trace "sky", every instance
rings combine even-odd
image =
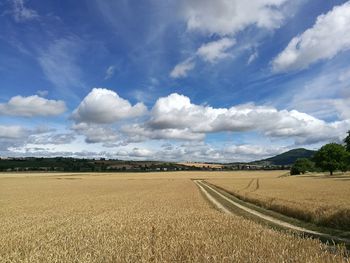
[[[328,0],[146,0],[82,0],[76,1],[0,0],[0,156],[42,156],[69,156],[83,158],[102,158],[145,160],[226,162],[258,160],[295,148],[317,149],[325,143],[342,141],[350,127],[350,1]]]

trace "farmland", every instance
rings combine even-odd
[[[342,251],[332,252],[317,240],[305,239],[293,234],[277,231],[238,216],[230,216],[218,211],[206,200],[197,187],[190,179],[197,178],[204,178],[208,181],[228,187],[236,181],[243,187],[258,175],[260,188],[264,188],[264,181],[279,180],[278,176],[285,172],[273,172],[248,172],[244,173],[224,172],[185,172],[134,174],[62,174],[55,173],[19,174],[0,174],[0,262],[192,262],[347,262]],[[341,186],[337,184],[339,195],[328,202],[341,202]]]
[[[259,205],[268,209],[274,210],[283,214],[323,226],[350,230],[350,174],[340,174],[333,176],[328,176],[324,174],[308,174],[300,176],[282,176],[278,173],[260,174],[237,174],[231,177],[210,179],[209,182],[230,192],[242,199]]]

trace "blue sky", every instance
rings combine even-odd
[[[225,162],[260,159],[297,147],[316,149],[326,142],[341,142],[350,126],[350,1],[282,0],[232,0],[128,1],[124,0],[104,1],[69,1],[5,0],[0,2],[0,156],[56,156],[101,157],[125,159],[150,159],[176,161],[208,161]]]

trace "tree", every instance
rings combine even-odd
[[[345,147],[348,152],[350,152],[350,131],[349,129],[347,137],[344,139]]]
[[[314,170],[314,163],[308,159],[306,158],[300,158],[295,161],[295,162],[292,166],[290,172],[291,175],[295,175],[304,174],[309,171],[310,172]]]
[[[329,143],[320,148],[315,154],[314,157],[315,164],[323,170],[331,172],[330,173],[331,176],[335,170],[343,170],[345,165],[347,164],[347,160],[349,157],[349,155],[344,146],[341,145],[336,143]]]

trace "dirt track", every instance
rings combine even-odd
[[[208,199],[211,202],[220,210],[226,213],[231,214],[235,214],[222,204],[223,199],[224,200],[237,208],[241,209],[247,213],[253,216],[283,228],[307,234],[324,239],[337,242],[344,243],[348,246],[350,245],[350,240],[343,238],[315,231],[294,225],[271,216],[267,215],[236,202],[215,189],[202,180],[194,180],[194,183],[196,183],[200,189],[205,195]],[[215,197],[207,191],[213,191],[219,198]]]

